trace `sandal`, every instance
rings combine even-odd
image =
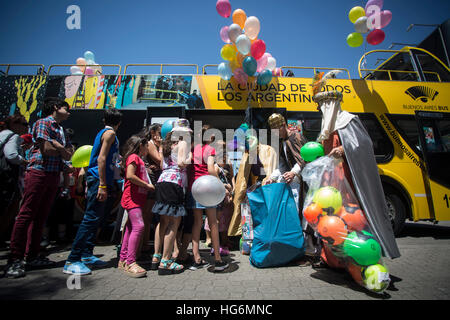
[[[184,271],[184,267],[181,265],[171,260],[169,260],[161,259],[160,263],[164,266],[162,267],[158,267],[158,275],[163,275],[178,274]]]
[[[153,257],[150,268],[150,270],[158,270],[159,265],[162,257],[162,254],[155,253],[154,255],[153,253]],[[154,261],[153,259],[157,259],[157,261]]]
[[[126,261],[121,261],[119,260],[117,268],[120,270],[125,270],[126,265]]]
[[[124,268],[125,273],[131,277],[136,278],[140,278],[146,276],[146,274],[147,272],[135,262],[129,265],[126,265],[125,270]]]

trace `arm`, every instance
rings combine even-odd
[[[106,159],[112,144],[115,140],[115,133],[111,130],[107,130],[103,135],[101,139],[102,143],[100,151],[97,162],[98,166],[99,177],[100,183],[98,191],[97,198],[100,201],[105,201],[107,197],[106,180]]]
[[[213,156],[209,156],[207,160],[208,174],[211,175],[212,175],[218,178],[218,174],[217,173],[214,165],[215,163],[215,157]]]
[[[148,145],[149,157],[156,163],[161,163],[162,155],[153,143],[149,142],[148,141]]]
[[[186,160],[189,160],[190,156],[190,152],[188,153],[187,143],[184,141],[180,141],[178,144],[179,148],[178,149],[177,160],[177,164],[181,169],[186,168],[187,164],[190,163]]]
[[[10,138],[4,146],[3,148],[3,152],[6,159],[11,163],[16,165],[25,164],[28,162],[19,154],[20,142],[21,138],[16,134]]]
[[[133,162],[127,166],[126,175],[126,179],[130,181],[132,183],[140,187],[142,187],[150,191],[156,190],[152,184],[147,183],[139,178],[136,174],[137,165]]]
[[[85,169],[83,168],[81,168],[78,174],[76,189],[76,190],[79,194],[83,193],[84,186],[83,185],[83,181],[85,174]]]

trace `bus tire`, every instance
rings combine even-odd
[[[388,209],[388,214],[393,228],[394,234],[397,238],[401,232],[404,226],[406,218],[406,207],[402,197],[396,190],[390,187],[384,186],[384,190],[385,194],[386,202]]]

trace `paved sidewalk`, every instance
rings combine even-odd
[[[48,257],[58,263],[54,269],[28,271],[26,277],[19,279],[0,278],[0,299],[72,299],[81,300],[101,299],[111,300],[138,299],[189,300],[204,299],[225,300],[229,299],[310,300],[323,299],[327,300],[420,299],[438,300],[450,298],[450,274],[448,270],[450,263],[450,222],[434,226],[427,223],[408,223],[401,237],[397,238],[402,256],[394,260],[384,259],[390,271],[392,282],[384,296],[373,294],[355,284],[347,273],[329,270],[316,271],[309,267],[301,267],[294,265],[278,268],[257,269],[250,265],[248,256],[242,255],[237,251],[232,251],[231,256],[224,258],[232,264],[227,271],[222,273],[211,273],[211,267],[195,271],[187,270],[179,275],[159,276],[156,271],[148,271],[148,277],[140,279],[132,279],[116,268],[117,262],[115,246],[100,246],[95,249],[95,254],[110,262],[109,268],[93,271],[92,275],[81,277],[81,289],[68,290],[67,283],[69,276],[62,273],[62,269],[69,252],[68,249],[53,253]],[[0,269],[6,264],[6,251],[0,251]],[[207,248],[203,247],[202,254],[204,258],[213,261]]]

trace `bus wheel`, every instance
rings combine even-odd
[[[406,210],[404,202],[402,201],[402,197],[393,189],[389,187],[384,186],[386,202],[387,204],[389,218],[390,218],[395,236],[398,236],[403,229],[406,218]]]

